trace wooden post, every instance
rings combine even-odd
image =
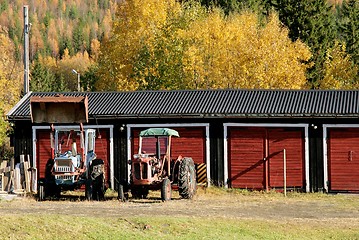
[[[286,149],[284,149],[283,152],[283,169],[284,185],[284,196],[286,196],[286,184],[287,186],[286,179]]]
[[[1,178],[1,191],[4,192],[5,192],[5,191],[7,184],[7,179],[5,175],[5,173],[7,165],[7,161],[2,161],[0,166]]]
[[[32,168],[31,175],[31,191],[36,194],[37,192],[37,170],[36,168]]]
[[[31,178],[29,170],[30,168],[29,159],[29,155],[27,155],[27,161],[24,162],[24,168],[25,180],[26,188],[25,188],[27,193],[30,193],[31,191]]]
[[[16,164],[14,172],[15,177],[14,178],[14,187],[15,191],[19,191],[22,190],[21,182],[21,178],[20,163]]]

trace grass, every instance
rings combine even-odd
[[[60,215],[33,214],[25,216],[6,216],[6,222],[0,226],[1,238],[6,239],[359,239],[359,234],[358,229],[349,228],[343,229],[341,225],[327,226],[322,223],[317,224],[309,223],[290,223],[273,221],[245,220],[218,218],[205,218],[179,217],[181,218],[145,217],[109,218],[103,217],[72,217]]]
[[[143,215],[139,216],[135,214],[123,216],[119,215],[110,217],[103,215],[68,216],[59,212],[55,213],[44,212],[23,214],[10,212],[1,214],[0,239],[359,239],[359,222],[356,214],[351,218],[336,218],[324,219],[292,218],[288,219],[268,218],[246,218],[210,216],[167,216],[159,215],[155,216]],[[308,193],[304,194],[293,192],[288,193],[286,198],[282,193],[274,192],[253,192],[244,190],[224,189],[211,187],[207,189],[199,189],[196,197],[193,201],[201,202],[212,201],[222,204],[241,204],[245,207],[246,203],[254,201],[269,205],[274,202],[281,204],[306,204],[323,207],[329,206],[332,211],[350,211],[359,209],[359,197],[355,195],[334,195],[319,193]],[[27,205],[36,204],[32,198],[23,200],[0,201],[0,209],[15,207],[20,204],[31,203]],[[119,211],[129,205],[119,203],[115,200],[110,200],[102,204],[113,206]],[[167,207],[175,207],[183,202],[174,201],[169,204],[163,204]],[[76,206],[89,205],[93,203],[85,201],[76,203]],[[159,196],[159,192],[150,192],[150,197],[155,198]],[[55,207],[61,209],[62,201],[53,203]],[[108,191],[107,196],[115,198],[116,194]],[[95,207],[102,203],[95,203]],[[67,193],[76,195],[80,193]]]

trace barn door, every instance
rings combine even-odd
[[[304,150],[303,130],[295,128],[279,128],[231,127],[228,132],[228,138],[229,142],[228,149],[228,156],[229,176],[230,186],[236,188],[261,189],[282,188],[284,184],[283,150],[286,149],[287,165],[287,187],[302,188],[304,185]]]
[[[231,187],[236,188],[261,189],[265,188],[265,166],[264,162],[265,152],[265,129],[261,128],[231,128],[229,131],[229,150],[228,148],[229,156],[229,179]]]
[[[344,191],[355,192],[359,191],[359,128],[346,128],[348,129],[340,128],[333,128],[328,131],[329,136],[328,141],[328,169],[329,191]]]
[[[304,151],[303,130],[295,128],[272,128],[268,130],[268,150],[269,154],[268,158],[269,166],[269,188],[282,188],[284,185],[284,148],[286,151],[286,181],[287,187],[296,188],[302,188],[304,185]]]

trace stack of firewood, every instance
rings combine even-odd
[[[0,193],[8,193],[23,194],[32,193],[36,192],[37,188],[36,177],[36,169],[32,168],[29,160],[29,156],[25,157],[24,155],[20,155],[20,163],[15,164],[14,159],[1,161],[0,168]]]

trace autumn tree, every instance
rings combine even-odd
[[[14,57],[14,45],[8,37],[7,32],[1,29],[0,36],[0,48],[1,52],[0,65],[0,89],[3,89],[0,93],[0,147],[5,143],[7,137],[7,133],[10,129],[9,123],[5,120],[5,116],[10,109],[14,106],[17,101],[19,101],[22,87],[21,74],[22,72],[18,62],[15,62]]]
[[[38,65],[32,67],[35,77],[38,67],[39,69],[38,56],[45,58],[49,56],[58,60],[62,59],[66,49],[71,57],[75,56],[79,53],[83,55],[86,52],[98,56],[99,43],[103,39],[108,38],[111,29],[111,25],[117,6],[117,0],[86,0],[82,1],[78,0],[74,1],[60,0],[40,0],[33,0],[28,2],[29,8],[29,22],[31,23],[30,36],[30,58],[31,64]],[[7,33],[14,45],[15,53],[14,57],[19,61],[22,59],[23,35],[23,1],[16,1],[0,0],[0,26],[4,26],[8,29]],[[68,81],[65,75],[53,73],[57,82]],[[70,75],[72,80],[76,76]],[[86,71],[86,69],[81,70]]]
[[[308,66],[302,62],[308,61],[311,55],[309,49],[300,41],[292,42],[288,37],[288,30],[282,27],[278,19],[278,15],[272,14],[263,28],[256,15],[252,13],[233,14],[229,18],[225,18],[220,10],[215,10],[209,14],[207,18],[193,23],[187,33],[187,39],[191,39],[192,43],[186,53],[186,73],[190,75],[191,83],[189,88],[292,88],[297,89],[305,87],[306,83],[305,73]]]
[[[294,0],[271,0],[271,4],[279,14],[279,19],[289,30],[289,37],[294,41],[301,40],[311,48],[313,65],[308,72],[308,79],[312,86],[316,87],[321,79],[324,77],[323,67],[327,50],[331,48],[334,44],[336,34],[335,15],[333,9],[326,0],[312,1],[314,0],[304,0],[300,1]]]
[[[321,81],[319,87],[322,89],[356,89],[359,87],[358,66],[354,64],[352,60],[350,55],[346,51],[345,44],[341,44],[338,42],[336,42],[333,48],[332,48],[327,51],[326,58],[324,65],[324,69],[325,73],[324,77]]]
[[[108,42],[102,45],[99,62],[97,90],[171,89],[238,88],[302,88],[306,86],[305,72],[309,65],[302,62],[308,61],[311,55],[307,46],[300,41],[292,42],[288,36],[288,30],[282,26],[276,14],[271,15],[266,22],[260,22],[256,14],[248,12],[240,14],[234,13],[228,16],[219,8],[207,9],[192,1],[179,5],[174,1],[161,1],[162,7],[150,8],[150,3],[143,4],[146,8],[136,5],[136,1],[132,1],[120,6],[119,18],[115,23],[113,35]]]
[[[74,56],[70,56],[68,51],[69,50],[65,49],[63,57],[61,59],[57,59],[50,56],[44,57],[39,57],[35,62],[31,70],[31,82],[30,91],[49,91],[47,92],[55,91],[78,91],[77,80],[77,75],[73,73],[73,69],[80,73],[81,81],[86,81],[83,80],[83,76],[94,63],[90,58],[87,52],[82,53],[78,53]]]
[[[47,65],[43,64],[44,60],[43,61],[43,57],[39,56],[38,59],[36,59],[32,65],[32,68],[30,72],[31,73],[30,78],[31,79],[30,83],[30,87],[31,91],[44,92],[49,92],[59,90],[63,90],[56,87],[59,85],[55,77],[55,75]]]
[[[134,67],[139,51],[143,51],[144,47],[147,46],[150,53],[152,51],[154,40],[159,31],[166,23],[167,17],[177,8],[178,2],[171,0],[156,0],[148,1],[135,0],[131,1],[125,1],[120,4],[117,13],[116,21],[113,25],[112,37],[103,43],[101,47],[101,54],[99,60],[99,67],[96,75],[102,80],[96,83],[96,88],[100,90],[133,90],[138,88],[140,84],[147,84],[137,82],[130,77],[134,75]]]

